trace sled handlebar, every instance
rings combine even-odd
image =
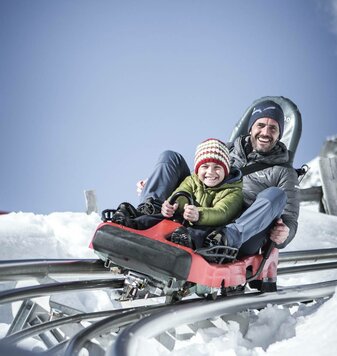
[[[183,191],[178,191],[180,192],[177,192],[173,195],[172,196],[169,201],[169,204],[172,205],[175,203],[178,197],[183,196],[186,198],[187,198],[189,205],[194,205],[194,201],[192,195],[188,193]]]
[[[183,191],[179,191],[172,195],[172,196],[169,200],[169,204],[172,205],[176,202],[177,198],[181,196],[185,197],[187,200],[189,205],[194,205],[194,201],[192,195],[189,193]],[[189,225],[188,221],[187,221],[181,217],[177,218],[177,214],[179,215],[181,215],[176,212],[174,216],[174,220],[180,220],[182,225],[186,226],[190,226]]]

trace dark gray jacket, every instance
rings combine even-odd
[[[258,193],[267,188],[272,186],[281,188],[287,193],[287,202],[283,213],[281,217],[290,230],[288,238],[284,243],[277,246],[279,248],[285,247],[294,237],[296,233],[298,224],[297,222],[299,213],[299,200],[298,177],[296,171],[289,165],[283,166],[277,165],[287,163],[289,159],[288,151],[285,145],[279,141],[272,150],[267,154],[253,152],[249,136],[240,136],[234,142],[230,150],[231,164],[238,168],[258,162],[262,162],[268,164],[274,164],[274,166],[243,176],[243,182],[244,204],[246,208],[254,202]]]

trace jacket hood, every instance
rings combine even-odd
[[[231,167],[230,173],[229,174],[224,180],[222,183],[222,184],[225,183],[227,184],[234,183],[241,180],[242,179],[242,175],[241,170],[235,167]]]

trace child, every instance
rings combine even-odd
[[[133,228],[143,229],[152,226],[164,217],[171,218],[176,211],[181,213],[184,219],[188,221],[190,226],[186,227],[182,226],[172,233],[171,237],[171,241],[193,248],[198,248],[202,247],[205,238],[209,232],[214,231],[214,227],[224,226],[236,218],[241,213],[243,204],[242,181],[242,176],[240,171],[234,167],[230,170],[229,153],[227,146],[220,140],[211,138],[204,141],[197,146],[194,163],[194,172],[182,182],[172,195],[177,192],[182,191],[188,193],[192,198],[195,204],[188,204],[184,197],[177,198],[177,202],[171,205],[168,198],[162,205],[161,214],[153,215],[146,215],[138,216],[136,209],[127,203],[122,203],[115,214],[113,215],[111,220]]]
[[[189,193],[194,200],[194,204],[184,203],[184,197],[179,197],[174,205],[169,204],[168,199],[162,205],[162,213],[164,217],[171,218],[176,211],[180,212],[185,220],[191,223],[189,227],[180,227],[171,235],[171,241],[191,247],[199,248],[203,246],[205,236],[216,227],[223,226],[235,219],[241,213],[243,205],[242,180],[241,172],[235,168],[230,169],[229,156],[229,152],[227,147],[222,141],[215,139],[207,139],[197,146],[194,163],[194,173],[187,177],[172,194],[181,191]]]

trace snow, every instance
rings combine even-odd
[[[49,215],[38,215],[31,213],[25,213],[19,212],[0,216],[0,236],[2,247],[0,251],[0,259],[5,260],[29,258],[31,259],[38,258],[98,258],[88,246],[100,219],[97,214],[87,215],[83,213],[53,213]]]
[[[201,355],[238,355],[242,356],[303,354],[307,356],[326,355],[333,355],[337,331],[337,294],[327,300],[320,300],[310,304],[302,304],[288,308],[269,304],[264,310],[243,313],[239,316],[248,320],[246,334],[235,320],[220,323],[215,327],[200,330],[189,340],[178,341],[173,352],[166,351],[154,340],[144,340],[139,346],[139,356],[155,355]],[[61,212],[48,215],[18,212],[0,216],[0,259],[5,260],[43,258],[98,258],[88,246],[95,230],[100,221],[99,215],[95,213],[88,215],[84,213]],[[294,240],[284,251],[337,247],[337,217],[318,213],[313,207],[301,206],[298,232]],[[106,291],[94,291],[60,296],[64,301],[76,306],[80,310],[96,311],[111,308],[113,305]],[[298,283],[308,283],[320,281],[322,278],[337,279],[337,270],[279,277],[278,285],[290,285]],[[9,326],[8,307],[0,309],[0,336],[4,335]],[[39,343],[28,339],[23,345],[29,349],[42,347]],[[14,285],[7,282],[0,286],[4,289]],[[13,303],[13,313],[18,307],[17,303]],[[23,286],[25,282],[19,282],[16,286]]]

